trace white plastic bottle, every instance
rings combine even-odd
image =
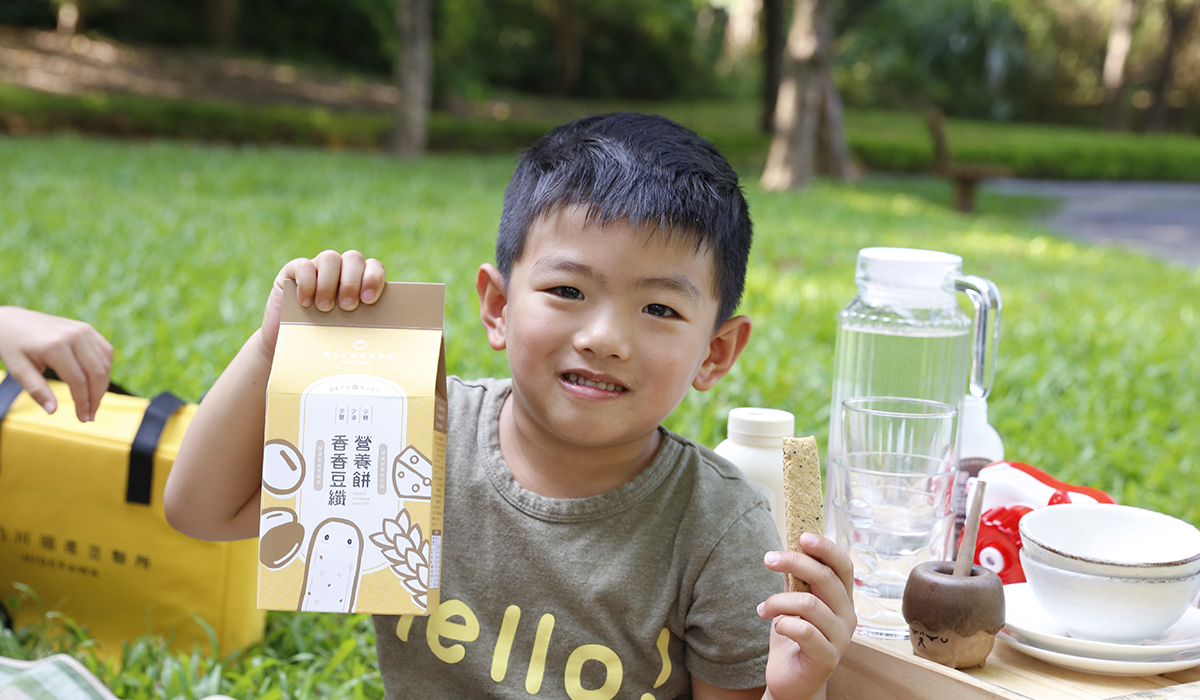
[[[751,407],[739,407],[731,410],[728,418],[727,439],[718,444],[714,451],[740,468],[747,478],[760,488],[767,500],[781,538],[786,538],[783,499],[783,437],[794,437],[795,419],[791,412],[775,409]]]
[[[956,545],[965,522],[969,488],[984,466],[1004,460],[1004,448],[1002,439],[998,433],[988,422],[988,408],[986,399],[969,394],[964,397],[962,411],[960,415],[961,423],[959,434],[959,474],[956,480],[955,491],[956,526],[954,540]]]

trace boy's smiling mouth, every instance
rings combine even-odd
[[[598,381],[592,380],[578,374],[571,372],[567,372],[560,375],[561,379],[568,383],[580,386],[584,386],[605,391],[620,393],[628,391],[626,387],[612,382]]]

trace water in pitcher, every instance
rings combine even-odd
[[[834,378],[828,453],[831,459],[841,454],[842,400],[863,396],[885,396],[930,399],[958,407],[966,391],[971,360],[968,318],[965,323],[954,323],[951,328],[913,326],[891,327],[866,320],[861,323],[848,322],[839,328],[835,357]]]

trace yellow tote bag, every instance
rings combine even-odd
[[[50,381],[60,408],[48,416],[10,376],[0,383],[0,603],[19,595],[14,583],[30,585],[48,610],[58,610],[89,630],[105,654],[119,653],[121,643],[149,632],[171,637],[175,649],[209,648],[209,634],[191,616],[198,616],[214,629],[222,655],[248,645],[262,638],[266,613],[256,610],[257,541],[209,542],[195,540],[174,530],[166,521],[162,501],[164,485],[195,407],[165,392],[152,400],[106,392],[93,423],[78,423],[66,384]],[[24,600],[16,614],[16,626],[36,621],[39,612],[32,600]]]

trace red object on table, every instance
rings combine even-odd
[[[1028,464],[1017,462],[997,462],[982,469],[977,478],[988,484],[976,545],[974,562],[997,573],[1004,584],[1025,582],[1025,578],[1018,554],[1022,546],[1019,531],[1019,519],[1033,509],[1053,505],[1076,502],[1117,503],[1110,495],[1096,488],[1067,484]]]
[[[976,545],[975,562],[997,573],[1004,584],[1025,582],[1025,578],[1019,558],[1021,543],[1018,526],[1020,518],[1033,509],[1026,506],[1014,505],[993,508],[982,514]]]

